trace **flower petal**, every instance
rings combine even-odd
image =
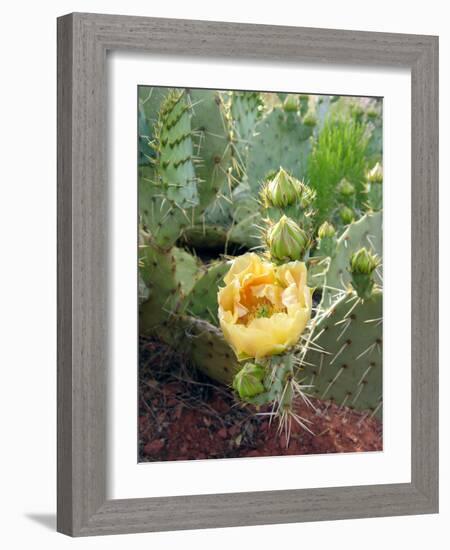
[[[218,295],[220,324],[225,337],[235,352],[238,359],[259,358],[282,353],[297,343],[310,318],[312,302],[310,289],[306,286],[307,272],[305,264],[301,262],[292,262],[276,267],[253,253],[249,253],[235,259],[224,280],[226,286],[219,291]],[[268,317],[258,317],[248,316],[248,320],[241,320],[259,301],[268,299],[274,306],[275,311],[284,310],[284,312],[277,312]]]

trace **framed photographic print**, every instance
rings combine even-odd
[[[437,37],[85,14],[71,14],[58,19],[58,530],[74,536],[438,512],[437,234],[438,92]]]

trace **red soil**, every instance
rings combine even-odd
[[[293,422],[288,446],[285,433],[277,433],[278,423],[276,419],[270,424],[267,416],[255,415],[255,408],[237,403],[232,392],[199,375],[193,376],[173,353],[157,343],[146,341],[141,346],[140,384],[139,393],[140,406],[139,415],[139,461],[189,460],[194,459],[269,456],[372,451],[382,450],[382,426],[378,420],[361,413],[317,400],[312,400],[315,410],[302,403],[297,404],[297,414],[310,421],[311,434]],[[262,409],[258,412],[265,412],[269,409]]]

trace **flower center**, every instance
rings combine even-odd
[[[272,313],[272,309],[273,309],[271,305],[264,303],[259,305],[258,305],[256,310],[255,315],[257,318],[266,317],[270,317]]]
[[[262,298],[255,298],[249,303],[245,303],[245,307],[247,308],[247,313],[243,316],[239,318],[237,322],[240,324],[248,325],[252,320],[259,318],[268,318],[277,313],[284,311],[285,307],[278,307],[273,304],[268,298],[264,297]]]

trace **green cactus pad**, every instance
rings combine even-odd
[[[258,123],[261,118],[263,102],[261,96],[258,92],[234,92],[231,94],[229,119],[232,132],[233,142],[232,154],[234,158],[235,173],[238,178],[242,177],[246,170],[248,152],[257,130]]]
[[[262,183],[268,173],[278,170],[281,166],[297,178],[302,179],[307,173],[307,161],[311,146],[309,138],[312,134],[312,128],[303,124],[298,114],[290,112],[286,113],[281,108],[276,108],[261,121],[258,127],[258,135],[254,138],[248,155],[247,172],[248,181],[253,193],[258,194]]]
[[[146,118],[145,113],[141,104],[139,102],[138,115],[139,156],[138,163],[140,165],[144,165],[148,164],[153,161],[154,156],[154,152],[151,146],[152,130],[147,122]]]
[[[218,325],[218,309],[217,294],[220,286],[223,282],[223,277],[230,268],[227,262],[218,261],[203,268],[194,285],[186,299],[183,305],[183,311],[192,316],[199,317],[215,325]]]
[[[172,90],[162,103],[158,120],[154,145],[157,155],[157,171],[161,187],[168,200],[175,202],[180,208],[191,208],[196,206],[199,202],[197,187],[197,179],[194,167],[192,134],[191,125],[191,113],[190,106],[183,91]]]
[[[165,196],[156,180],[157,178],[154,167],[151,166],[139,167],[138,194],[139,192],[139,211],[140,223],[144,230],[150,234],[154,242],[163,249],[168,250],[178,239],[182,231],[192,223],[190,216],[191,212],[182,208],[176,203]]]
[[[361,248],[365,247],[382,257],[382,212],[368,213],[355,223],[350,224],[338,240],[335,253],[331,260],[326,276],[326,284],[329,288],[332,295],[335,289],[344,289],[348,288],[351,282],[351,275],[349,271],[349,265],[352,254]],[[374,275],[376,283],[381,286],[382,282],[379,273],[381,273],[380,267]]]
[[[327,273],[331,259],[326,256],[317,255],[315,256],[311,256],[307,261],[307,283],[310,288],[323,288],[325,284]]]
[[[140,246],[140,275],[149,292],[149,297],[141,306],[140,329],[144,332],[148,332],[160,323],[165,321],[180,310],[185,296],[193,288],[198,269],[196,259],[185,251],[174,247],[169,251],[163,251],[149,241],[145,246]]]
[[[155,125],[157,124],[161,105],[167,96],[170,90],[169,88],[161,87],[156,87],[140,86],[138,91],[139,97],[139,106],[142,110],[149,128],[151,132]],[[155,136],[151,133],[149,135],[150,141]]]
[[[223,99],[220,92],[205,90],[189,90],[188,94],[192,107],[192,117],[191,124],[194,131],[194,150],[197,161],[196,168],[196,173],[199,180],[198,189],[200,202],[198,212],[202,212],[213,202],[218,199],[218,194],[227,192],[229,185],[228,176],[231,164],[230,138],[224,117]]]
[[[238,244],[249,249],[261,245],[262,241],[261,232],[261,228],[265,227],[264,217],[259,200],[252,191],[246,180],[238,185],[233,191],[233,199],[234,209],[228,237],[228,242]]]
[[[341,296],[318,321],[311,338],[312,342],[305,358],[305,363],[298,374],[298,378],[302,379],[304,383],[314,385],[312,393],[315,397],[360,410],[367,410],[380,417],[382,412],[381,402],[382,394],[382,292],[376,289],[371,298],[364,301],[360,300],[353,291]]]
[[[153,334],[171,346],[185,353],[193,365],[213,380],[226,385],[231,385],[234,377],[241,366],[236,360],[233,352],[224,338],[220,329],[203,320],[186,316],[177,316],[155,328]]]
[[[195,284],[200,268],[200,263],[197,258],[182,248],[173,247],[171,252],[175,263],[175,280],[180,286],[181,292],[186,296],[191,292]]]
[[[154,160],[155,152],[151,146],[154,137],[153,130],[158,120],[158,116],[161,104],[169,92],[169,88],[140,86],[138,90],[139,99],[138,112],[139,146],[139,165],[148,165]]]

